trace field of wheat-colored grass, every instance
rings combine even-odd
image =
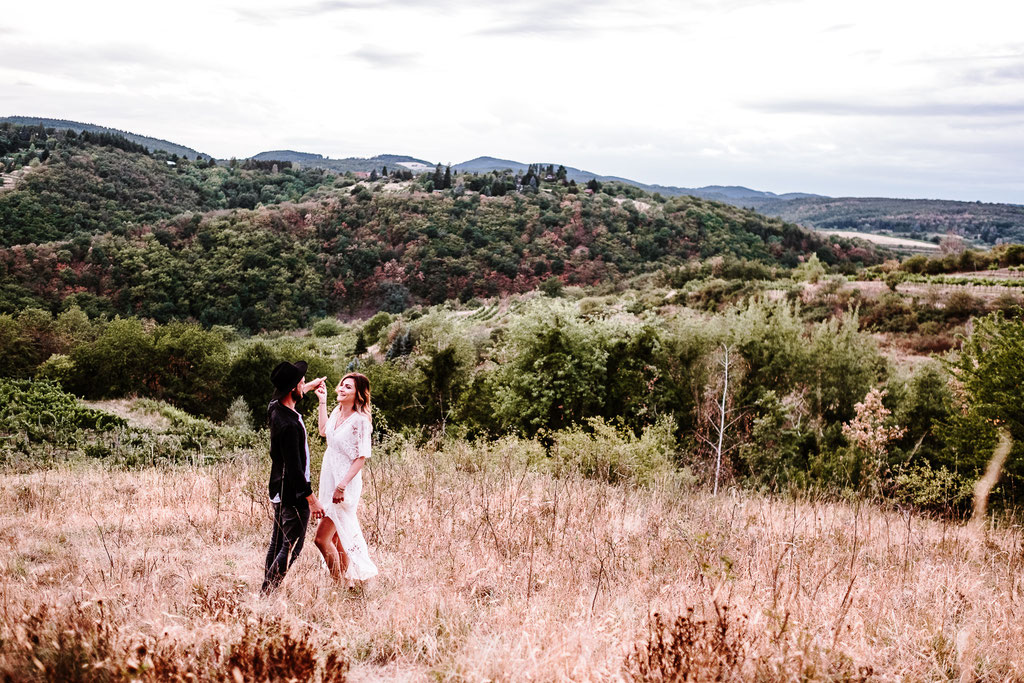
[[[53,679],[59,667],[77,667],[60,648],[107,677],[80,680],[273,678],[273,656],[298,669],[334,656],[334,670],[298,675],[342,679],[347,659],[349,680],[666,680],[688,668],[691,680],[1024,680],[1024,623],[1021,527],[1007,521],[980,531],[866,504],[790,500],[730,491],[718,496],[668,483],[645,490],[550,474],[530,463],[537,454],[512,439],[487,445],[406,448],[370,459],[360,517],[381,575],[358,592],[339,591],[330,581],[310,537],[300,559],[272,599],[258,595],[270,522],[265,493],[265,464],[259,454],[205,467],[176,466],[123,472],[88,462],[0,476],[0,532],[6,556],[0,571],[0,673]],[[262,669],[241,670],[238,662],[274,641]],[[306,663],[287,660],[304,647]]]

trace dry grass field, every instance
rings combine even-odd
[[[789,500],[729,492],[714,498],[704,489],[684,489],[667,482],[646,490],[551,475],[531,465],[537,447],[511,440],[488,445],[402,450],[370,460],[360,518],[382,575],[352,594],[331,585],[311,539],[276,597],[258,595],[269,525],[263,458],[244,455],[226,464],[119,471],[88,463],[0,475],[0,531],[5,557],[0,578],[0,671],[9,680],[288,680],[765,680],[1024,681],[1024,620],[1021,527],[1009,520],[981,531],[868,505]]]
[[[922,240],[918,240],[895,237],[873,233],[850,230],[814,230],[822,235],[833,235],[841,237],[860,239],[900,251],[936,254],[940,251],[939,245]]]

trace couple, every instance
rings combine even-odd
[[[266,560],[263,593],[270,593],[281,583],[290,564],[294,562],[302,549],[309,519],[319,520],[315,541],[333,578],[351,587],[376,575],[378,570],[369,557],[356,513],[362,486],[361,470],[370,453],[370,387],[368,379],[360,373],[351,373],[342,378],[335,390],[339,405],[328,416],[326,377],[305,383],[306,362],[281,362],[270,375],[275,389],[268,411],[271,441],[270,452],[272,462],[269,491],[274,508],[274,526]],[[312,492],[307,431],[296,405],[309,390],[314,390],[319,400],[318,431],[327,441],[320,477],[319,498]]]

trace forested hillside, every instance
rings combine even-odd
[[[57,311],[73,302],[93,314],[134,314],[162,321],[193,318],[207,325],[232,324],[251,330],[291,328],[328,313],[381,309],[398,312],[411,305],[529,291],[544,283],[590,285],[686,264],[689,260],[722,256],[721,273],[769,278],[772,266],[796,265],[802,255],[816,251],[830,263],[871,262],[875,252],[848,243],[831,245],[794,226],[690,198],[676,198],[644,213],[631,204],[620,205],[607,195],[458,197],[419,193],[403,194],[373,193],[359,185],[354,195],[346,189],[320,201],[243,211],[196,213],[148,226],[40,245],[10,247],[0,251],[0,274],[4,286],[0,310],[11,311],[29,304]]]
[[[809,227],[828,230],[854,230],[866,232],[888,232],[896,235],[919,239],[953,233],[978,242],[989,244],[1024,241],[1024,205],[918,199],[804,197],[785,200],[779,199],[746,199],[727,200],[739,205],[752,207],[761,212]]]
[[[142,135],[118,129],[98,125],[67,120],[37,117],[12,116],[0,118],[0,124],[6,123],[28,128],[39,128],[59,131],[64,130],[69,130],[75,133],[87,133],[99,135],[114,135],[122,137],[153,152],[158,151],[191,159],[209,159],[210,155],[202,153],[192,148],[165,140]]]
[[[229,324],[249,330],[292,328],[328,313],[405,309],[409,305],[529,291],[548,281],[548,286],[604,284],[709,258],[724,257],[717,269],[754,277],[769,277],[772,267],[793,267],[812,252],[823,262],[850,269],[881,260],[871,247],[848,241],[828,241],[794,225],[729,206],[690,197],[663,198],[624,185],[594,183],[586,189],[549,175],[544,181],[532,166],[527,174],[454,175],[439,169],[410,181],[408,172],[361,181],[320,170],[292,170],[287,162],[255,161],[226,167],[155,156],[122,138],[9,127],[0,128],[9,166],[32,165],[13,189],[0,194],[0,312],[35,306],[57,312],[74,303],[93,315],[131,314],[166,321],[192,318],[206,325]]]
[[[257,204],[296,200],[313,188],[334,178],[321,170],[293,170],[288,163],[275,164],[256,162],[219,166],[211,161],[191,161],[159,152],[150,154],[145,148],[118,135],[58,131],[0,124],[0,162],[6,174],[20,168],[20,178],[8,190],[0,192],[0,246],[74,239],[80,242],[97,233],[124,234],[134,227],[150,225],[178,214],[236,208],[254,208]]]

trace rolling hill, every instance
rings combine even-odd
[[[328,170],[339,173],[354,172],[363,172],[368,173],[376,169],[388,168],[392,170],[402,167],[419,172],[428,168],[433,169],[435,164],[406,155],[383,154],[367,158],[352,157],[340,159],[333,159],[319,154],[300,152],[289,150],[276,150],[259,153],[249,158],[255,161],[288,161],[302,167]]]
[[[164,140],[141,135],[113,128],[60,119],[18,116],[0,117],[0,123],[9,123],[21,126],[51,128],[57,130],[71,130],[77,133],[83,132],[117,134],[152,151],[162,151],[168,154],[191,159],[209,159],[210,155],[199,152],[189,147]]]
[[[824,262],[849,269],[881,260],[874,248],[851,240],[825,238],[794,225],[747,210],[694,197],[657,197],[615,182],[592,194],[558,182],[542,181],[536,190],[495,178],[504,188],[499,197],[461,187],[434,191],[428,174],[406,182],[389,178],[369,183],[311,168],[266,170],[268,159],[219,166],[189,160],[170,165],[117,137],[98,145],[61,130],[48,134],[18,129],[12,137],[22,160],[30,156],[34,168],[14,189],[0,194],[0,313],[36,306],[56,312],[74,303],[93,315],[139,315],[159,321],[194,319],[207,325],[228,324],[251,330],[293,328],[328,313],[403,309],[411,305],[530,291],[549,279],[568,285],[611,284],[645,274],[683,268],[696,261],[720,257],[718,270],[747,278],[767,277],[773,267],[792,267],[813,252]]]
[[[600,182],[618,182],[665,196],[693,196],[751,209],[811,228],[823,230],[849,230],[868,233],[882,233],[912,239],[936,239],[947,233],[954,233],[978,244],[994,244],[1011,241],[1024,242],[1024,205],[921,199],[830,197],[798,192],[780,194],[739,186],[710,185],[701,187],[682,187],[642,183],[625,177],[601,174],[566,166],[567,178],[582,184],[594,179]],[[259,153],[249,158],[255,161],[289,161],[298,167],[329,170],[337,173],[356,172],[367,173],[375,169],[401,167],[418,173],[434,168],[435,163],[408,155],[383,154],[367,158],[353,157],[334,159],[319,154],[289,150],[273,150]],[[189,147],[112,128],[59,119],[12,116],[0,120],[21,125],[118,134],[153,151],[157,150],[191,159],[209,157]],[[530,165],[519,161],[483,156],[453,165],[453,170],[462,173],[484,173],[507,170],[524,174]],[[542,162],[541,167],[560,165],[553,162]]]

